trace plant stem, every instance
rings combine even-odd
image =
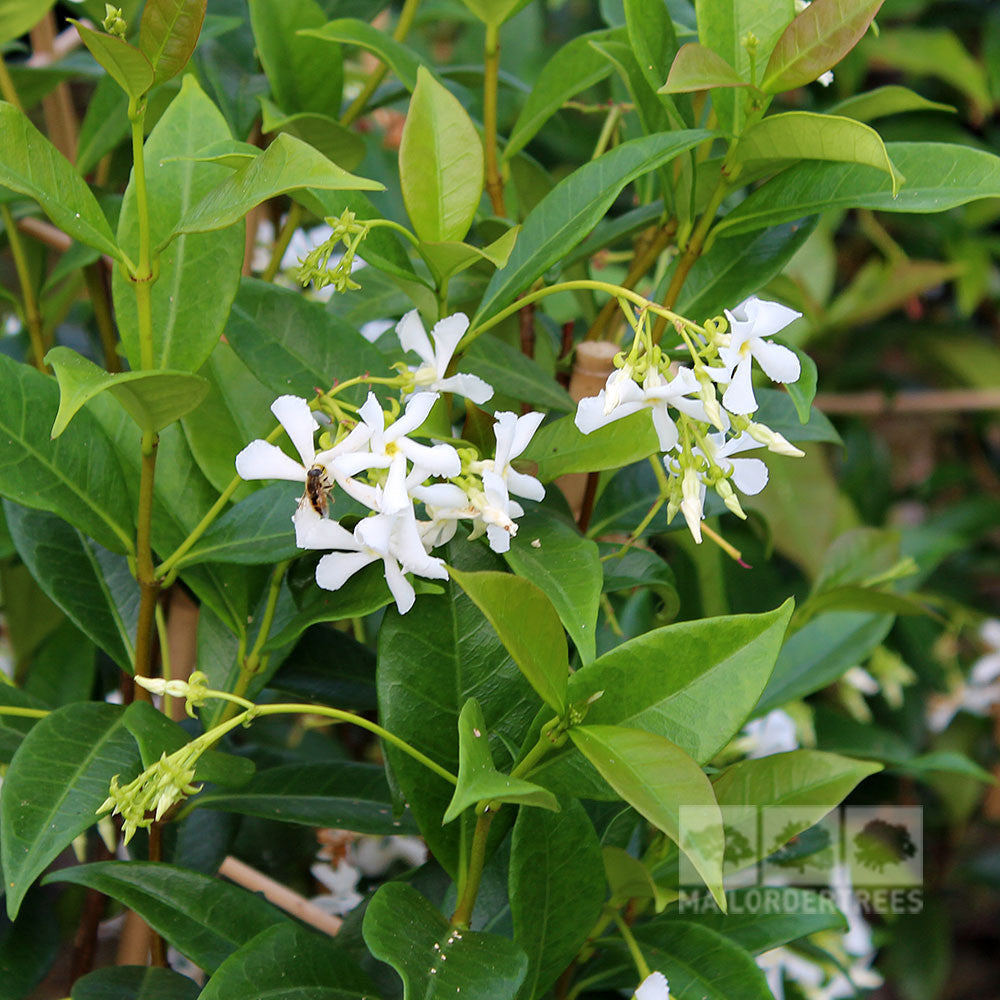
[[[153,822],[150,826],[148,832],[148,860],[155,863],[162,862],[162,826],[160,822]],[[155,929],[151,928],[150,953],[150,965],[166,969],[167,965],[166,949],[164,939]]]
[[[628,948],[639,975],[640,981],[645,980],[650,974],[650,969],[628,925],[618,912],[614,912],[614,920]]]
[[[469,925],[477,897],[485,863],[488,835],[495,813],[487,809],[478,817],[470,852],[469,860],[463,892],[451,919],[451,926],[465,930]]]
[[[134,278],[140,315],[139,322],[141,367],[145,370],[153,368],[153,349],[151,323],[149,327],[148,336],[144,336],[140,288],[145,287],[147,297],[153,277],[151,262],[151,242],[143,144],[144,136],[145,100],[131,101],[129,107],[133,161],[133,174],[139,230],[139,255]]]
[[[388,72],[388,65],[382,62],[369,77],[361,91],[354,100],[341,118],[340,123],[346,127],[354,122],[364,111],[368,101]],[[403,41],[411,29],[420,0],[406,0],[401,11],[400,16],[392,36],[397,41]]]
[[[303,213],[303,208],[298,202],[292,201],[284,223],[274,243],[271,256],[268,264],[261,276],[262,280],[270,282],[274,280],[295,230],[299,227]]]
[[[18,110],[23,112],[23,108],[8,69],[1,53],[0,56],[0,96]]]
[[[28,330],[35,366],[41,370],[45,370],[44,357],[46,353],[42,328],[42,320],[26,256],[20,235],[8,205],[0,203],[0,215],[8,240],[20,287],[26,324]]]
[[[548,732],[543,731],[535,745],[522,760],[519,764],[512,769],[510,776],[514,778],[525,778],[544,757],[554,748]]]
[[[155,610],[160,590],[160,583],[156,576],[152,555],[151,534],[155,466],[158,440],[156,433],[145,431],[142,437],[142,450],[136,544],[137,568],[136,576],[140,587],[140,598],[135,647],[134,674],[138,677],[150,677],[152,662],[152,641],[155,619]],[[151,695],[140,685],[136,686],[136,698],[151,701]]]
[[[596,159],[606,152],[623,114],[621,105],[613,103],[608,112],[590,160]]]
[[[161,603],[157,602],[155,606],[155,625],[159,643],[161,664],[161,676],[166,682],[172,680],[172,672],[167,634],[167,626]],[[173,698],[168,692],[163,695],[163,712],[169,718],[173,718]]]
[[[0,716],[5,715],[30,718],[43,718],[50,714],[51,710],[45,709],[38,709],[26,707],[0,705]]]
[[[487,24],[485,37],[483,119],[484,133],[486,180],[486,188],[494,213],[499,216],[506,216],[503,190],[503,184],[498,165],[497,140],[497,111],[500,49],[499,38],[499,27],[495,24]]]
[[[113,318],[102,264],[99,261],[84,267],[84,275],[104,356],[106,370],[112,373],[121,372],[121,366],[117,350],[118,339]]]

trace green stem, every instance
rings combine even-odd
[[[543,729],[536,744],[520,762],[512,770],[510,776],[514,778],[525,778],[534,768],[553,748],[553,742],[549,737],[550,733]],[[558,722],[554,718],[552,722]]]
[[[499,169],[497,145],[497,115],[500,49],[499,38],[499,26],[495,24],[487,24],[485,37],[483,119],[486,175],[486,190],[495,214],[502,217],[506,215],[502,180]]]
[[[271,282],[277,274],[286,251],[295,231],[300,225],[303,213],[303,208],[298,202],[292,201],[284,223],[275,241],[269,263],[261,276],[262,280]]]
[[[628,925],[618,912],[614,912],[614,920],[620,933],[628,948],[639,975],[640,981],[644,980],[649,976],[651,971]]]
[[[137,564],[136,577],[140,587],[140,602],[136,635],[134,669],[135,676],[151,677],[152,653],[152,639],[155,621],[155,611],[160,589],[153,562],[151,536],[155,467],[158,439],[154,432],[144,431],[142,437],[141,447],[142,455],[137,520],[136,553]],[[145,700],[150,700],[149,692],[137,685],[136,697]]]
[[[488,835],[495,813],[487,810],[478,817],[471,847],[464,888],[451,920],[452,926],[462,929],[468,928],[476,901],[485,864]]]
[[[133,177],[139,229],[139,254],[134,277],[138,293],[139,287],[152,282],[150,223],[144,159],[144,122],[146,106],[144,99],[134,100],[129,103],[129,117],[131,124],[131,130],[133,165]],[[150,335],[148,344],[143,343],[140,316],[140,333],[141,365],[142,369],[151,369],[153,365],[152,339]]]
[[[38,709],[25,707],[0,705],[0,716],[5,715],[32,718],[43,718],[50,714],[50,710]]]
[[[0,53],[0,96],[18,110],[23,112],[23,108],[6,64]]]
[[[615,131],[622,117],[622,107],[618,104],[613,104],[609,110],[591,157],[592,160],[596,159],[604,153],[608,148]]]
[[[42,319],[21,237],[8,205],[0,203],[0,217],[7,235],[20,287],[26,324],[28,330],[35,366],[41,370],[45,370],[44,357],[46,353],[42,328]]]

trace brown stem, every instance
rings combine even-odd
[[[117,349],[118,339],[111,308],[111,297],[106,270],[99,261],[84,267],[84,275],[104,356],[106,370],[112,373],[121,372],[121,365]]]
[[[535,305],[531,303],[522,308],[518,313],[519,325],[520,348],[522,353],[529,358],[534,358],[535,350],[535,330],[534,325]]]
[[[162,823],[154,821],[149,828],[148,851],[149,862],[162,862]],[[167,968],[166,944],[160,934],[153,929],[150,944],[150,964],[157,967]]]
[[[76,161],[78,124],[70,90],[67,82],[61,82],[41,100],[49,138],[64,156],[71,162]],[[31,29],[30,36],[33,50],[37,53],[53,54],[57,39],[54,14],[50,11]]]
[[[599,472],[589,472],[587,478],[580,513],[577,520],[578,527],[582,533],[586,533],[593,513],[599,479]]]
[[[498,26],[487,24],[486,31],[484,74],[484,107],[483,116],[485,155],[486,188],[494,213],[502,217],[506,215],[502,180],[499,169],[497,147],[497,110],[500,48]]]
[[[148,677],[152,675],[152,655],[156,605],[160,590],[160,582],[156,576],[152,553],[151,532],[155,467],[158,441],[156,434],[144,432],[142,440],[142,460],[136,537],[137,577],[140,587],[140,599],[135,648],[135,677]],[[138,685],[134,696],[143,700],[151,700],[150,693]]]
[[[107,897],[98,890],[88,888],[84,901],[81,919],[74,937],[72,959],[70,973],[70,987],[79,978],[89,972],[93,968],[96,951],[98,929],[106,908]],[[101,839],[96,837],[96,847],[90,854],[90,861],[108,861],[112,856]]]

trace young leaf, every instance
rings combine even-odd
[[[0,152],[0,184],[35,200],[56,226],[75,239],[121,261],[123,257],[115,241],[103,211],[84,180],[49,140],[39,132],[23,113],[8,103],[0,102],[0,133],[3,137],[3,148]]]
[[[0,797],[0,858],[5,879],[7,913],[13,920],[30,885],[74,838],[97,822],[96,811],[107,797],[111,778],[120,774],[122,785],[135,776],[140,766],[139,751],[124,724],[124,708],[99,702],[81,702],[62,707],[40,721],[25,738],[10,764]]]
[[[538,694],[557,714],[562,715],[567,707],[566,695],[569,674],[566,638],[555,608],[541,589],[527,580],[510,574],[489,571],[468,573],[449,567],[449,573],[488,619],[505,647]]]
[[[443,823],[449,823],[470,807],[483,800],[521,804],[554,811],[559,811],[559,803],[549,791],[522,779],[509,777],[496,769],[489,746],[488,733],[481,706],[475,698],[469,698],[463,707],[458,720],[459,754],[458,780],[453,797],[443,817]]]
[[[468,232],[481,198],[484,180],[484,164],[482,144],[476,129],[460,102],[424,68],[420,67],[404,125],[399,153],[400,180],[406,209],[418,237],[425,242],[461,241]]]
[[[91,888],[119,901],[136,912],[158,933],[195,964],[211,973],[235,951],[263,931],[277,924],[291,926],[291,919],[258,895],[228,882],[169,864],[138,861],[109,861],[76,866],[55,872],[46,878],[47,883],[66,882]]]
[[[671,66],[666,82],[658,89],[658,93],[667,94],[691,92],[722,87],[745,87],[749,85],[726,60],[712,50],[697,43],[687,43],[678,50]]]
[[[891,161],[881,138],[874,129],[851,118],[802,112],[788,112],[770,116],[747,129],[738,145],[738,162],[751,166],[759,161],[806,160],[840,161],[867,165],[888,174],[892,182],[892,191],[895,196],[903,179]]]
[[[261,97],[262,122],[261,129],[264,134],[287,133],[312,146],[333,162],[347,170],[352,170],[363,161],[365,153],[364,139],[356,132],[345,127],[332,117],[314,112],[303,112],[287,115],[271,102]]]
[[[514,928],[514,938],[528,956],[528,973],[517,996],[523,1000],[544,995],[580,950],[600,916],[605,897],[600,845],[592,823],[579,801],[568,800],[561,812],[555,814],[528,809],[520,810],[512,835],[509,886],[510,905]]]
[[[530,0],[463,0],[464,5],[485,24],[497,27],[506,21],[521,9],[527,5]]]
[[[617,726],[583,725],[569,729],[571,740],[620,796],[674,841],[689,859],[706,884],[721,909],[726,907],[722,883],[722,861],[725,841],[721,814],[711,784],[698,764],[668,739],[651,732]]]
[[[142,96],[154,85],[154,70],[150,62],[140,49],[135,48],[123,39],[106,33],[96,31],[75,20],[71,19],[84,44],[98,62],[130,98],[136,99]]]
[[[497,935],[452,928],[446,918],[411,886],[401,882],[389,882],[382,885],[369,902],[363,921],[364,940],[373,955],[396,970],[403,982],[403,1000],[442,1000],[460,995],[465,1000],[512,1000],[526,974],[528,961],[523,951],[513,942]]]
[[[956,109],[950,105],[931,101],[919,94],[905,87],[896,85],[886,85],[870,91],[848,97],[829,108],[828,113],[835,114],[866,122],[879,118],[912,111],[936,111],[955,113]]]
[[[482,248],[463,242],[421,243],[420,251],[439,282],[463,271],[481,261],[485,261],[497,268],[505,266],[516,241],[520,228],[516,226],[509,229],[492,243]]]
[[[60,405],[51,432],[53,439],[61,435],[71,420],[90,399],[104,391],[111,391],[142,430],[157,432],[197,406],[208,392],[209,384],[199,376],[183,372],[160,371],[148,372],[141,371],[110,374],[69,348],[60,346],[49,351],[45,360],[53,369],[60,387]]]
[[[85,975],[73,982],[71,1000],[197,1000],[200,994],[200,988],[193,980],[170,969],[146,966],[125,965],[105,967]]]
[[[155,72],[155,82],[159,84],[171,79],[183,70],[195,49],[206,13],[207,0],[146,0],[140,25],[139,45]]]
[[[777,93],[810,83],[837,64],[862,38],[882,4],[883,0],[815,0],[797,15],[788,25],[776,44],[767,64],[761,86],[768,93]]]
[[[676,892],[662,887],[654,880],[649,868],[639,859],[631,855],[624,849],[612,846],[603,846],[602,852],[605,875],[612,900],[625,901],[633,899],[651,900],[657,913],[661,912],[667,904],[677,897]]]

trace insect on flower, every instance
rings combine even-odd
[[[335,484],[330,480],[325,466],[318,463],[311,466],[306,472],[305,487],[305,492],[300,501],[300,507],[307,502],[318,515],[326,516],[328,505],[328,497]]]

